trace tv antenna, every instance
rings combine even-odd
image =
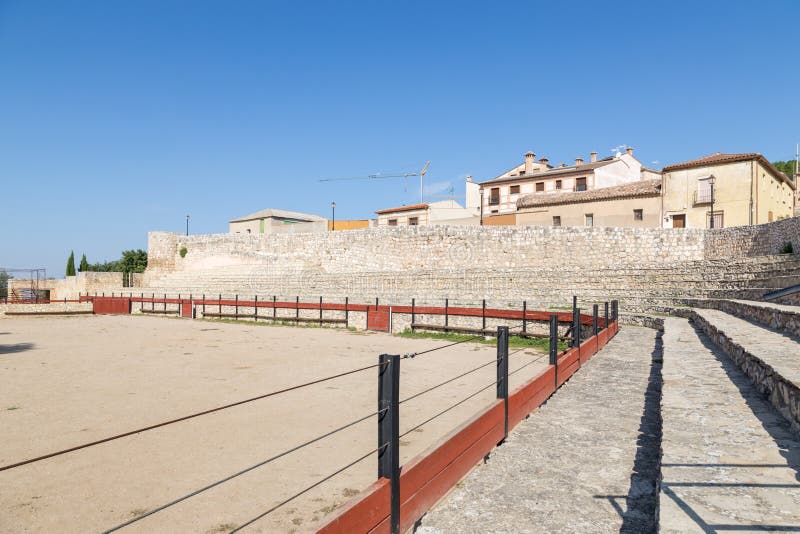
[[[319,179],[318,182],[350,181],[359,180],[374,180],[396,178],[406,178],[419,176],[420,180],[420,203],[424,203],[424,177],[428,170],[431,161],[427,161],[421,170],[417,172],[387,173],[376,173],[363,176]]]

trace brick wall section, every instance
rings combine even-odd
[[[800,253],[800,216],[767,224],[727,228],[716,230],[703,230],[706,234],[705,257],[709,259],[742,256],[760,256],[778,254],[787,243],[792,243],[794,253]]]

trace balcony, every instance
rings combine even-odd
[[[693,204],[694,206],[707,204],[711,203],[711,189],[701,189],[694,192]]]

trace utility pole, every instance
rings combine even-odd
[[[189,224],[190,216],[188,213],[186,216],[186,236],[190,235],[189,234]]]

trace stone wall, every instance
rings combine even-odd
[[[703,230],[706,234],[705,239],[706,243],[705,258],[721,258],[743,256],[749,257],[779,254],[787,243],[792,243],[793,249],[796,254],[800,253],[800,217],[795,217],[771,223],[751,226],[744,226],[712,230]]]
[[[288,235],[217,234],[188,236],[159,232],[150,232],[148,247],[149,259],[148,274],[201,270],[232,265],[268,265],[273,272],[314,271],[325,273],[398,272],[437,269],[497,269],[575,267],[600,269],[624,266],[648,266],[673,265],[680,262],[744,257],[777,254],[787,242],[792,242],[795,250],[800,251],[800,217],[763,225],[712,230],[698,229],[629,228],[423,226],[415,227],[375,228],[339,233]],[[187,252],[184,258],[179,253],[184,246]]]

